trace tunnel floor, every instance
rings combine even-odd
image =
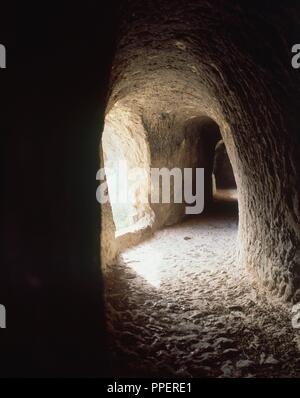
[[[106,283],[106,298],[109,339],[109,348],[112,353],[111,370],[114,377],[300,377],[300,357],[295,333],[291,326],[291,318],[288,310],[284,306],[267,301],[265,297],[255,289],[248,274],[235,262],[238,213],[230,208],[213,214],[199,217],[159,231],[150,239],[124,252],[118,264],[110,269]]]

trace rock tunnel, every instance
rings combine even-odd
[[[199,229],[193,224],[179,224],[185,219],[184,204],[175,203],[174,197],[167,203],[148,203],[148,223],[121,240],[114,237],[114,225],[109,203],[107,211],[102,217],[102,226],[110,225],[111,229],[102,227],[102,265],[111,264],[116,267],[108,277],[108,309],[111,335],[132,354],[115,354],[135,374],[147,374],[152,366],[146,361],[136,369],[132,356],[139,355],[163,366],[161,373],[180,376],[213,375],[210,365],[218,359],[209,358],[200,343],[195,345],[187,338],[181,349],[194,352],[200,349],[202,361],[199,368],[187,355],[179,360],[174,336],[165,332],[173,344],[172,354],[167,353],[164,333],[158,333],[157,342],[149,339],[145,330],[157,331],[156,327],[166,331],[175,326],[170,319],[165,323],[159,320],[168,318],[170,297],[178,295],[186,305],[184,289],[189,286],[190,294],[204,298],[206,290],[194,286],[193,280],[203,274],[200,269],[196,270],[192,261],[185,262],[175,248],[164,251],[164,245],[180,247],[188,259],[196,256],[199,263],[228,264],[236,284],[234,290],[241,289],[247,279],[250,285],[270,300],[275,298],[283,302],[296,303],[299,299],[299,218],[298,195],[296,182],[298,178],[296,120],[296,101],[290,100],[300,94],[295,87],[295,76],[290,72],[284,87],[276,84],[279,75],[286,74],[288,49],[284,46],[282,27],[270,18],[267,26],[251,9],[242,10],[236,5],[220,5],[212,9],[210,2],[189,2],[183,6],[160,2],[159,8],[147,1],[142,8],[134,1],[126,11],[120,31],[110,77],[110,88],[106,118],[112,118],[111,113],[119,108],[131,115],[127,120],[127,130],[142,137],[146,144],[147,168],[204,168],[204,216],[199,222]],[[228,230],[218,209],[214,189],[237,189],[238,213],[236,204],[230,207],[234,218],[227,218]],[[116,272],[122,273],[121,267],[124,263],[161,291],[159,299],[134,284],[124,284]],[[233,370],[231,358],[221,360],[223,375],[251,374],[253,355],[249,351],[250,363],[236,360],[237,370]],[[143,296],[151,309],[142,322],[139,314],[127,316],[124,311],[134,311],[140,302],[137,294],[129,298],[117,291],[133,290]],[[214,338],[228,346],[221,355],[235,354],[229,340],[224,339],[222,325],[232,321],[220,317],[214,318],[214,325],[221,325],[221,332]],[[218,283],[210,285],[212,290],[220,291],[231,279],[221,279]],[[161,357],[155,361],[144,347],[149,344],[157,354],[160,347]],[[229,302],[223,307],[241,309],[240,303],[245,299],[237,294],[235,305]],[[258,27],[266,33],[268,39],[261,45],[257,36]],[[162,306],[153,327],[149,320],[156,312],[152,305]],[[279,50],[276,61],[269,56],[276,41]],[[180,319],[187,317],[187,310],[177,312],[177,324],[184,325]],[[206,230],[205,224],[224,231],[223,239],[215,230]],[[127,154],[128,159],[137,155],[132,145]],[[215,231],[215,242],[199,244],[208,240]],[[173,265],[180,283],[176,281],[170,270]],[[256,375],[265,375],[271,370],[257,370]],[[126,303],[121,310],[115,297]],[[228,243],[233,232],[237,232],[237,238]],[[135,279],[130,270],[124,278]],[[175,362],[176,371],[165,365]],[[150,238],[149,246],[138,244]],[[193,335],[195,318],[189,331]],[[186,270],[181,274],[179,261]],[[237,275],[246,271],[245,275],[238,280]],[[185,365],[190,359],[194,365],[189,367]],[[219,266],[220,274],[228,271]],[[186,308],[195,309],[190,301]],[[272,362],[275,356],[271,355],[267,361]],[[116,129],[122,131],[122,121]],[[184,240],[190,243],[188,252]],[[214,261],[210,256],[211,249],[214,253]],[[217,250],[223,246],[222,256]],[[172,279],[176,288],[169,286]],[[143,336],[139,342],[136,335]]]
[[[17,158],[5,181],[14,198],[5,202],[5,224],[10,244],[6,247],[7,283],[1,291],[9,311],[23,315],[10,318],[11,329],[18,331],[26,321],[27,328],[21,338],[16,332],[7,337],[5,356],[9,375],[97,376],[101,374],[114,376],[241,377],[278,375],[299,376],[299,338],[297,347],[294,330],[290,327],[290,307],[300,301],[300,278],[299,133],[300,73],[291,67],[291,47],[299,38],[300,7],[292,0],[284,3],[257,1],[241,5],[238,1],[129,1],[115,1],[99,16],[97,5],[87,6],[85,11],[74,5],[72,11],[62,5],[59,14],[54,6],[50,7],[44,21],[34,21],[40,37],[31,32],[21,37],[28,58],[17,57],[26,79],[11,67],[12,79],[3,89],[18,94],[18,118],[10,118],[8,148]],[[198,216],[186,216],[184,203],[177,203],[172,195],[169,203],[152,203],[150,169],[163,168],[204,168],[204,211]],[[106,172],[108,201],[100,206],[95,199],[95,174],[99,167],[99,157],[101,167],[115,169],[116,161],[125,160],[133,167],[143,168],[144,172],[131,186],[134,200],[130,205],[116,207],[113,202],[113,186]],[[221,205],[214,194],[220,188],[235,190],[235,199]],[[37,55],[36,50],[42,38],[51,51]],[[27,192],[20,206],[17,191]],[[146,263],[145,273],[139,273],[139,263]],[[19,178],[20,169],[27,175],[26,181]],[[13,357],[9,347],[19,347]],[[59,320],[59,331],[53,320]],[[69,28],[65,35],[66,20]]]
[[[262,19],[250,9],[242,10],[236,5],[216,7],[213,14],[210,2],[196,4],[192,2],[183,7],[162,2],[157,9],[148,2],[141,8],[135,3],[130,4],[120,30],[117,48],[111,72],[111,85],[107,113],[114,106],[126,103],[126,107],[135,117],[140,129],[145,132],[150,150],[151,167],[186,166],[193,161],[192,149],[204,152],[203,166],[210,175],[213,163],[212,151],[221,135],[227,150],[236,180],[239,202],[239,260],[256,276],[257,282],[277,296],[289,301],[299,299],[299,215],[297,185],[298,166],[297,162],[296,101],[290,100],[299,94],[296,82],[298,78],[291,69],[284,87],[276,84],[276,76],[284,76],[288,49],[284,46],[282,26],[271,18],[268,26],[262,25]],[[163,207],[158,217],[161,226],[178,219],[180,213]],[[269,38],[260,46],[256,31],[258,26]],[[272,45],[280,48],[275,61],[270,56]],[[244,25],[243,18],[249,16],[249,23]],[[208,187],[205,191],[208,195],[212,188]],[[211,179],[206,178],[207,183],[211,184]],[[235,35],[240,28],[241,34]],[[206,134],[207,139],[200,138]]]

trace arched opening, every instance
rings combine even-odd
[[[213,186],[213,196],[215,200],[221,200],[229,202],[237,201],[237,188],[232,166],[229,159],[224,141],[222,139],[217,142],[215,148],[213,166],[212,182]]]
[[[105,125],[102,137],[103,160],[109,197],[115,229],[115,236],[118,237],[144,229],[153,223],[153,218],[151,209],[149,205],[150,173],[150,166],[149,151],[144,132],[139,124],[136,116],[125,107],[115,105],[105,118]]]

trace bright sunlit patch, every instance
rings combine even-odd
[[[116,104],[105,119],[105,126],[102,137],[102,141],[104,158],[104,164],[113,216],[117,234],[122,234],[122,232],[133,226],[138,226],[138,222],[151,212],[148,202],[150,158],[149,150],[143,129],[138,122],[137,117],[125,107]],[[134,170],[142,171],[142,173],[134,172]]]
[[[142,253],[140,249],[138,253],[134,249],[126,252],[123,256],[125,261],[127,265],[131,268],[148,283],[152,286],[158,289],[160,287],[162,280],[162,274],[161,270],[163,261],[162,254],[158,251],[153,251],[150,246],[147,251],[147,247],[144,247]]]

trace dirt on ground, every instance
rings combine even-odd
[[[248,273],[236,261],[238,216],[236,211],[222,211],[199,217],[159,231],[150,239],[122,253],[119,263],[109,269],[106,279],[106,300],[109,337],[109,348],[112,353],[111,368],[114,377],[300,377],[300,339],[291,323],[291,312],[289,307],[267,300],[265,296],[257,290]]]

